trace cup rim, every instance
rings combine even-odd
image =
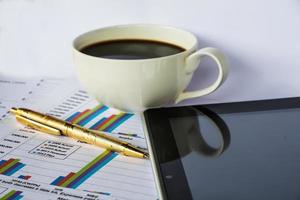
[[[190,51],[196,50],[198,43],[197,37],[192,33],[184,29],[173,26],[167,25],[153,24],[143,23],[140,23],[136,24],[126,24],[110,26],[101,27],[101,28],[91,30],[83,33],[74,38],[72,43],[72,47],[75,52],[93,59],[100,60],[115,62],[143,62],[157,60],[167,59],[178,56],[184,54],[185,54]],[[82,52],[77,48],[76,47],[76,42],[80,39],[86,35],[91,34],[91,33],[106,29],[120,28],[127,27],[140,27],[143,26],[149,27],[153,26],[163,28],[172,29],[174,30],[183,32],[193,38],[195,42],[194,43],[191,48],[184,48],[185,50],[179,53],[174,54],[166,56],[158,57],[154,58],[138,59],[118,59],[108,58],[98,57],[86,54]],[[161,41],[159,42],[168,43],[165,41]]]

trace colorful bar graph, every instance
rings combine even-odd
[[[26,175],[19,175],[18,178],[26,180],[29,180],[31,177],[32,176]]]
[[[103,130],[107,124],[111,121],[113,121],[116,116],[117,115],[111,115],[111,116],[107,118],[103,118],[106,120],[102,120],[104,121],[97,126],[95,128],[94,126],[90,127],[91,129],[98,130]]]
[[[77,122],[78,125],[83,126],[90,122],[92,120],[103,112],[109,108],[106,106],[97,106],[97,107],[90,111],[90,113],[84,117],[84,118]]]
[[[61,178],[61,180],[56,184],[61,185],[65,183],[65,182],[73,176],[76,174],[72,172],[70,173],[66,176]]]
[[[111,116],[107,118],[103,118],[101,119],[89,128],[96,130],[100,130],[108,132],[111,132],[123,123],[132,116],[134,115],[130,113],[121,113],[117,115],[111,115]]]
[[[66,176],[60,176],[54,180],[51,184],[52,185],[60,186],[63,187],[72,188],[74,189],[81,185],[84,182],[95,173],[103,167],[108,163],[115,157],[117,156],[117,154],[108,150],[106,150],[101,154],[77,172],[76,173],[72,172],[70,173]]]
[[[77,112],[73,114],[66,119],[66,121],[71,122],[81,113],[79,112]]]
[[[91,110],[88,109],[82,112],[79,112],[75,113],[75,117],[74,115],[70,116],[73,118],[69,119],[69,118],[66,120],[72,123],[76,123],[77,120],[78,122],[78,118],[80,120],[82,116],[83,116]]]
[[[104,129],[104,131],[111,132],[124,122],[132,116],[133,114],[128,113],[124,113],[124,114],[118,116],[118,118],[108,126]]]
[[[72,115],[66,119],[66,121],[77,124],[83,126],[85,125],[102,113],[108,109],[108,107],[103,105],[99,105],[91,109],[87,109],[82,112],[77,112]]]
[[[64,180],[64,176],[60,176],[54,180],[51,184],[52,185],[61,186],[59,184],[62,180],[63,178]]]
[[[116,115],[112,115],[108,117],[104,117],[100,119],[94,124],[90,126],[90,128],[96,130],[100,130],[108,132],[111,132],[123,123],[132,116],[134,115],[130,113],[123,113],[123,112]],[[91,109],[87,109],[81,112],[77,112],[72,115],[65,120],[69,122],[80,125],[80,126],[84,126],[94,119],[97,118],[100,114],[109,109],[109,107],[103,105],[99,105]]]
[[[105,118],[100,119],[100,120],[90,127],[90,129],[97,130],[97,128],[95,127],[97,127],[105,121],[108,119],[104,117]]]
[[[82,126],[86,125],[93,120],[97,122],[88,127],[94,130],[100,130],[104,131],[111,132],[123,123],[134,114],[128,113],[124,113],[122,112],[118,114],[114,114],[107,117],[102,117],[99,115],[109,109],[107,106],[99,105],[91,109],[87,109],[81,112],[76,112],[66,119],[66,121]],[[106,150],[92,161],[86,165],[81,169],[77,172],[71,172],[64,176],[60,176],[55,179],[51,184],[52,185],[75,189],[83,183],[90,177],[117,156],[117,154],[113,152]],[[108,193],[104,193],[102,194],[111,195]],[[95,120],[98,118],[98,121]]]
[[[21,159],[16,159],[12,158],[8,160],[1,160],[0,163],[0,174],[1,174],[9,176],[13,175],[13,174],[25,166],[25,164],[19,162],[20,160]]]
[[[22,194],[21,196],[22,191],[10,190],[12,191],[10,191],[0,198],[0,200],[18,200],[24,197],[23,196]]]

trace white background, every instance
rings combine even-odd
[[[138,23],[151,23],[171,25],[189,30],[198,36],[200,43],[200,47],[211,46],[219,48],[228,56],[231,67],[230,76],[222,87],[211,95],[190,101],[184,103],[234,101],[253,99],[259,99],[294,96],[300,96],[300,0],[174,0],[22,0],[0,0],[0,76],[38,76],[42,75],[59,77],[74,76],[71,51],[71,43],[73,38],[82,33],[97,28],[119,24]],[[212,81],[216,71],[212,62],[205,60],[197,71],[189,89],[194,89],[204,87]]]

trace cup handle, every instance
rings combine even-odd
[[[186,66],[185,71],[187,75],[188,75],[194,72],[197,68],[200,62],[202,57],[207,56],[208,56],[214,60],[217,64],[218,68],[218,76],[216,80],[212,84],[205,88],[200,90],[183,92],[179,95],[175,101],[175,103],[177,103],[183,100],[202,96],[206,95],[216,90],[225,80],[228,74],[228,62],[226,58],[223,53],[219,50],[215,48],[209,47],[207,47],[199,50],[193,53],[186,58]]]

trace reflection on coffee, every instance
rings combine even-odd
[[[92,56],[104,58],[115,59],[133,60],[138,59],[146,59],[155,58],[173,55],[185,51],[183,48],[172,44],[157,41],[132,39],[130,40],[114,40],[101,42],[92,44],[85,47],[80,50],[81,52]]]

